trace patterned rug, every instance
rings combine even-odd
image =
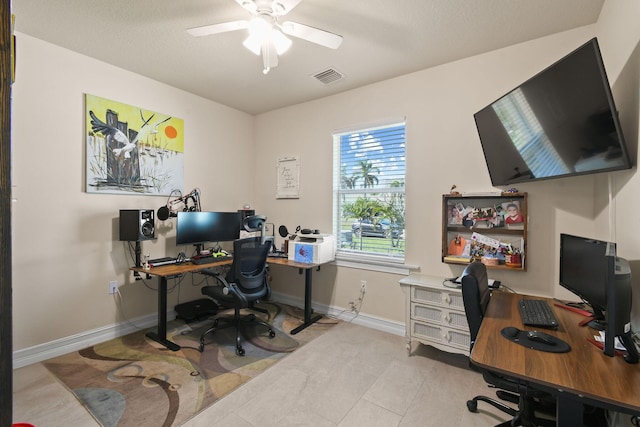
[[[211,319],[187,324],[178,320],[168,323],[167,337],[182,347],[180,351],[174,352],[147,338],[144,330],[43,362],[44,366],[58,378],[78,399],[103,427],[152,426],[179,426],[222,397],[259,374],[293,351],[322,334],[338,321],[325,318],[293,336],[287,333],[302,323],[303,311],[287,305],[268,302],[259,305],[269,311],[268,315],[255,312],[256,316],[272,325],[276,333],[274,338],[269,338],[266,328],[260,325],[243,327],[242,344],[246,352],[244,357],[235,355],[235,328],[229,327],[208,335],[204,352],[198,352],[200,334],[212,325]]]

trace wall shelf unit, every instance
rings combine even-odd
[[[528,219],[527,210],[527,193],[507,193],[489,194],[468,194],[452,193],[443,195],[442,250],[442,262],[463,265],[475,260],[479,260],[486,264],[488,268],[518,271],[526,271],[526,248]]]

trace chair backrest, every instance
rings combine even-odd
[[[260,237],[252,237],[250,238],[234,240],[234,245],[233,262],[230,270],[226,277],[227,281],[231,283],[235,283],[241,291],[249,296],[259,293],[264,295],[269,291],[266,276],[266,269],[267,257],[271,247],[273,238],[269,237],[263,244]]]
[[[252,215],[244,218],[243,223],[243,227],[246,231],[251,232],[260,232],[261,242],[265,242],[265,240],[269,237],[265,235],[266,220],[266,216],[262,215]]]
[[[480,262],[473,262],[467,266],[462,274],[462,287],[463,301],[471,338],[471,349],[472,349],[476,339],[488,304],[491,296],[488,281],[486,266]]]

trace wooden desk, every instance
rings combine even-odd
[[[528,331],[535,328],[523,326],[517,304],[522,295],[503,292],[493,292],[491,299],[471,355],[471,360],[479,366],[530,382],[538,387],[548,391],[557,397],[557,422],[559,426],[567,427],[582,426],[583,405],[587,404],[626,413],[635,414],[640,413],[640,365],[627,364],[621,356],[609,357],[586,339],[594,336],[594,331],[587,327],[577,326],[584,316],[555,306],[553,300],[547,299],[554,311],[560,325],[557,331],[551,330],[545,331],[562,339],[569,343],[572,349],[569,353],[551,353],[533,350],[512,342],[501,336],[500,331],[507,326],[514,326]]]
[[[141,267],[131,267],[129,270],[158,277],[158,321],[157,332],[148,332],[146,336],[155,341],[174,351],[181,350],[179,345],[167,339],[166,335],[167,327],[167,280],[168,278],[191,272],[197,272],[204,269],[222,266],[231,264],[233,260],[227,260],[206,264],[195,265],[190,262],[182,264],[171,264],[151,268],[147,270]]]
[[[286,258],[268,257],[268,264],[275,265],[281,265],[296,268],[298,268],[301,275],[304,270],[305,276],[305,290],[304,313],[304,323],[301,325],[295,328],[290,332],[292,335],[296,334],[319,320],[322,316],[318,315],[314,317],[312,307],[312,273],[313,269],[319,270],[322,264],[313,264],[301,263],[289,260]]]

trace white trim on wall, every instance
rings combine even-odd
[[[134,319],[83,332],[78,334],[19,350],[13,352],[13,369],[19,368],[83,349],[109,340],[129,334],[139,330],[149,328],[157,325],[157,314],[154,313]],[[167,319],[171,320],[175,319],[176,315],[175,311],[172,310],[167,313]]]
[[[66,354],[147,328],[154,327],[157,323],[157,314],[153,314],[95,329],[13,352],[13,368],[16,369]],[[342,308],[313,303],[312,306],[315,311],[337,319],[395,335],[405,336],[405,324],[364,314],[355,315],[350,311]],[[276,301],[298,307],[304,307],[304,299],[273,292],[272,297]],[[172,320],[176,318],[176,313],[173,309],[167,312],[167,320]]]

